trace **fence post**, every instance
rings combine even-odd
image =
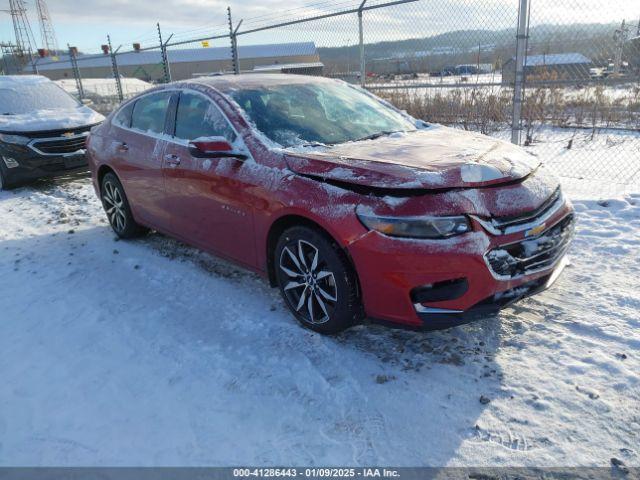
[[[518,145],[521,139],[521,125],[522,107],[524,88],[524,70],[526,54],[526,49],[528,37],[529,17],[529,0],[520,0],[519,5],[517,35],[514,85],[513,108],[511,142]]]
[[[358,14],[359,38],[359,43],[360,65],[360,83],[361,87],[365,87],[366,78],[365,57],[364,51],[363,30],[363,8],[367,0],[363,0],[359,6],[357,16]]]
[[[112,68],[112,72],[116,83],[116,87],[119,100],[121,103],[124,99],[120,75],[119,72],[116,56],[117,52],[113,51],[110,35],[107,35],[109,51],[111,58]]]
[[[238,55],[237,42],[237,31],[240,26],[241,21],[234,31],[232,21],[231,10],[229,6],[227,9],[228,16],[229,32],[231,47],[232,65],[234,74],[238,75],[240,72]]]
[[[160,25],[161,24],[157,23],[157,27],[160,45],[161,53],[161,59],[163,68],[164,82],[169,84],[172,80],[170,65],[168,60],[167,49],[167,44],[171,38],[172,34],[167,40],[167,42],[163,42]]]
[[[69,55],[73,73],[78,93],[78,97],[81,102],[85,97],[81,78],[76,56],[76,51],[75,47],[68,45]]]

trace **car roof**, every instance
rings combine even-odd
[[[207,77],[200,77],[190,80],[177,83],[197,83],[210,86],[224,92],[230,91],[236,89],[247,89],[280,85],[301,84],[335,83],[335,80],[322,77],[291,74],[263,73],[264,74],[251,73],[235,75],[232,74]]]

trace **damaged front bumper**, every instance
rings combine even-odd
[[[534,221],[520,224],[505,232],[491,232],[475,219],[472,232],[452,238],[446,241],[392,238],[371,230],[348,247],[358,271],[366,313],[369,318],[407,327],[431,330],[445,328],[466,323],[491,314],[518,301],[547,289],[555,282],[568,262],[566,255],[573,235],[574,219],[573,210],[569,202],[559,201]],[[491,252],[502,253],[495,256]]]
[[[423,322],[422,328],[426,330],[437,330],[467,323],[495,314],[500,310],[521,300],[539,293],[549,288],[557,281],[564,269],[570,262],[568,257],[564,256],[558,263],[553,271],[547,275],[525,283],[511,289],[497,293],[489,297],[466,310],[459,310],[428,307],[420,303],[414,304],[418,316]]]

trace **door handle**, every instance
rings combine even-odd
[[[118,145],[118,150],[123,151],[128,151],[129,149],[129,147],[126,142],[119,142]]]
[[[164,157],[168,164],[172,166],[178,166],[181,162],[181,160],[177,155],[173,154],[168,154]]]

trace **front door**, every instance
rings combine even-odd
[[[167,203],[172,213],[172,231],[187,242],[250,266],[255,265],[256,259],[253,225],[252,195],[255,185],[245,162],[252,163],[252,159],[243,161],[233,158],[195,158],[189,152],[188,143],[198,138],[224,137],[238,149],[249,152],[224,115],[211,99],[197,92],[183,91],[180,95],[176,110],[174,141],[168,143],[165,149],[163,166]]]

